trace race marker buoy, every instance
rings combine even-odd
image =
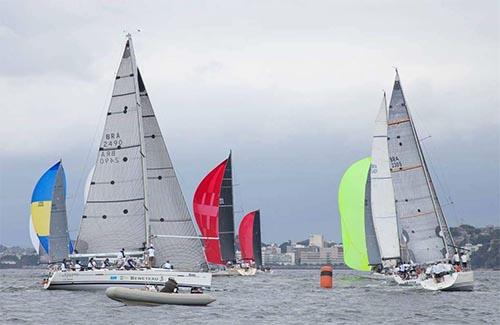
[[[327,265],[320,267],[320,287],[323,288],[332,288],[333,284],[333,270],[332,266],[328,265]]]

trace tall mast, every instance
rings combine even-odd
[[[139,130],[140,144],[141,162],[143,178],[144,202],[145,233],[145,247],[149,247],[150,241],[150,229],[148,207],[147,174],[146,163],[145,161],[146,157],[145,153],[146,153],[144,141],[144,134],[142,116],[142,108],[140,98],[138,80],[138,72],[131,34],[127,33],[127,39],[128,39],[134,76],[134,80],[136,103],[138,110],[138,128]]]

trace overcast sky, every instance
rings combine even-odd
[[[500,224],[500,190],[499,9],[497,1],[416,1],[412,2],[390,1],[154,1],[0,1],[0,95],[2,100],[0,136],[1,187],[0,243],[29,246],[28,222],[31,192],[39,176],[59,158],[63,158],[68,182],[68,206],[71,232],[75,236],[83,209],[83,182],[95,160],[114,77],[125,41],[124,29],[133,33],[137,59],[189,206],[195,189],[202,177],[233,150],[237,223],[245,211],[261,208],[263,241],[302,240],[312,233],[323,233],[328,239],[341,240],[337,203],[337,187],[344,170],[356,160],[370,155],[371,136],[383,89],[391,92],[395,65],[399,68],[405,93],[421,139],[431,136],[422,142],[450,224],[467,223],[475,225]]]

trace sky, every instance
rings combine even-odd
[[[0,138],[0,244],[29,246],[29,208],[32,189],[39,176],[61,157],[65,166],[68,188],[67,203],[71,236],[76,236],[83,209],[83,188],[88,173],[95,160],[116,70],[123,50],[126,32],[132,32],[137,59],[189,207],[198,182],[232,150],[235,184],[236,223],[248,210],[261,209],[263,242],[299,241],[314,233],[324,234],[327,239],[341,241],[337,201],[337,189],[342,174],[351,163],[370,155],[374,122],[384,89],[390,94],[394,77],[394,67],[398,67],[404,89],[441,201],[450,224],[500,225],[500,110],[499,2],[486,0],[479,5],[472,1],[311,1],[8,1],[0,1],[0,95],[2,99]]]

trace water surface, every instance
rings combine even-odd
[[[200,324],[204,323],[231,324],[353,324],[383,323],[402,324],[475,324],[500,322],[500,272],[490,271],[475,271],[476,285],[474,292],[431,292],[418,288],[399,287],[381,280],[370,279],[358,272],[341,270],[334,272],[334,289],[319,289],[319,270],[274,270],[274,274],[260,274],[254,277],[218,277],[213,279],[213,290],[208,293],[218,300],[207,307],[166,306],[152,307],[125,306],[106,297],[103,291],[88,292],[82,291],[43,290],[40,284],[44,270],[0,270],[0,323],[28,324],[86,324],[90,323],[109,324]]]

